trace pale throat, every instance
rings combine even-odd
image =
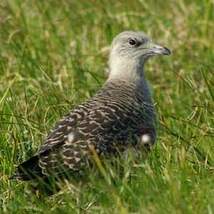
[[[109,70],[110,68],[108,81],[115,80],[115,79],[127,81],[132,82],[136,82],[136,83],[140,81],[140,82],[145,80],[144,77],[144,63],[138,59],[135,59],[126,57],[110,56],[109,65]]]
[[[125,60],[121,58],[117,57],[110,57],[109,63],[109,67],[110,71],[109,72],[109,76],[107,82],[117,82],[124,81],[129,84],[135,85],[135,88],[138,93],[142,93],[143,95],[144,102],[152,103],[150,91],[150,88],[144,75],[144,61],[142,61],[134,59],[126,58]]]

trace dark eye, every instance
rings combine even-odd
[[[129,39],[128,41],[130,45],[135,46],[137,45],[137,41],[133,39]]]

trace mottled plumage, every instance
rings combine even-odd
[[[119,152],[122,152],[129,147],[134,147],[142,149],[148,148],[155,143],[156,132],[155,131],[155,117],[154,108],[147,83],[144,77],[143,65],[148,56],[156,54],[169,54],[169,50],[158,46],[151,46],[151,41],[142,32],[123,32],[114,39],[110,56],[110,72],[108,80],[96,95],[84,103],[78,106],[56,124],[55,128],[51,131],[47,138],[37,153],[31,158],[18,167],[15,177],[25,180],[36,179],[34,178],[61,175],[65,172],[78,172],[88,166],[91,161],[91,155],[94,150],[99,156],[115,155]],[[149,51],[153,48],[153,52],[145,52],[146,46]],[[142,44],[141,54],[137,51]],[[155,54],[154,50],[158,50]]]

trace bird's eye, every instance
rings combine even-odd
[[[129,39],[128,42],[130,45],[135,46],[137,45],[137,41],[133,39]]]

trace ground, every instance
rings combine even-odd
[[[214,213],[214,93],[213,89],[214,85],[214,2],[210,0],[155,1],[137,0],[107,1],[103,0],[95,1],[73,1],[1,0],[0,5],[0,186],[0,213],[153,213]],[[146,75],[153,89],[153,94],[158,115],[158,137],[157,144],[148,156],[135,161],[131,154],[129,159],[121,162],[124,167],[124,173],[117,173],[117,169],[101,167],[97,170],[102,173],[89,173],[87,183],[74,185],[69,184],[58,194],[51,197],[39,196],[30,192],[28,186],[25,182],[9,181],[9,177],[14,171],[16,165],[31,156],[37,149],[53,124],[58,119],[76,105],[94,94],[101,86],[105,80],[105,72],[107,65],[108,49],[113,37],[118,33],[125,30],[142,30],[152,37],[154,41],[171,49],[173,54],[169,57],[153,58],[146,66]]]

